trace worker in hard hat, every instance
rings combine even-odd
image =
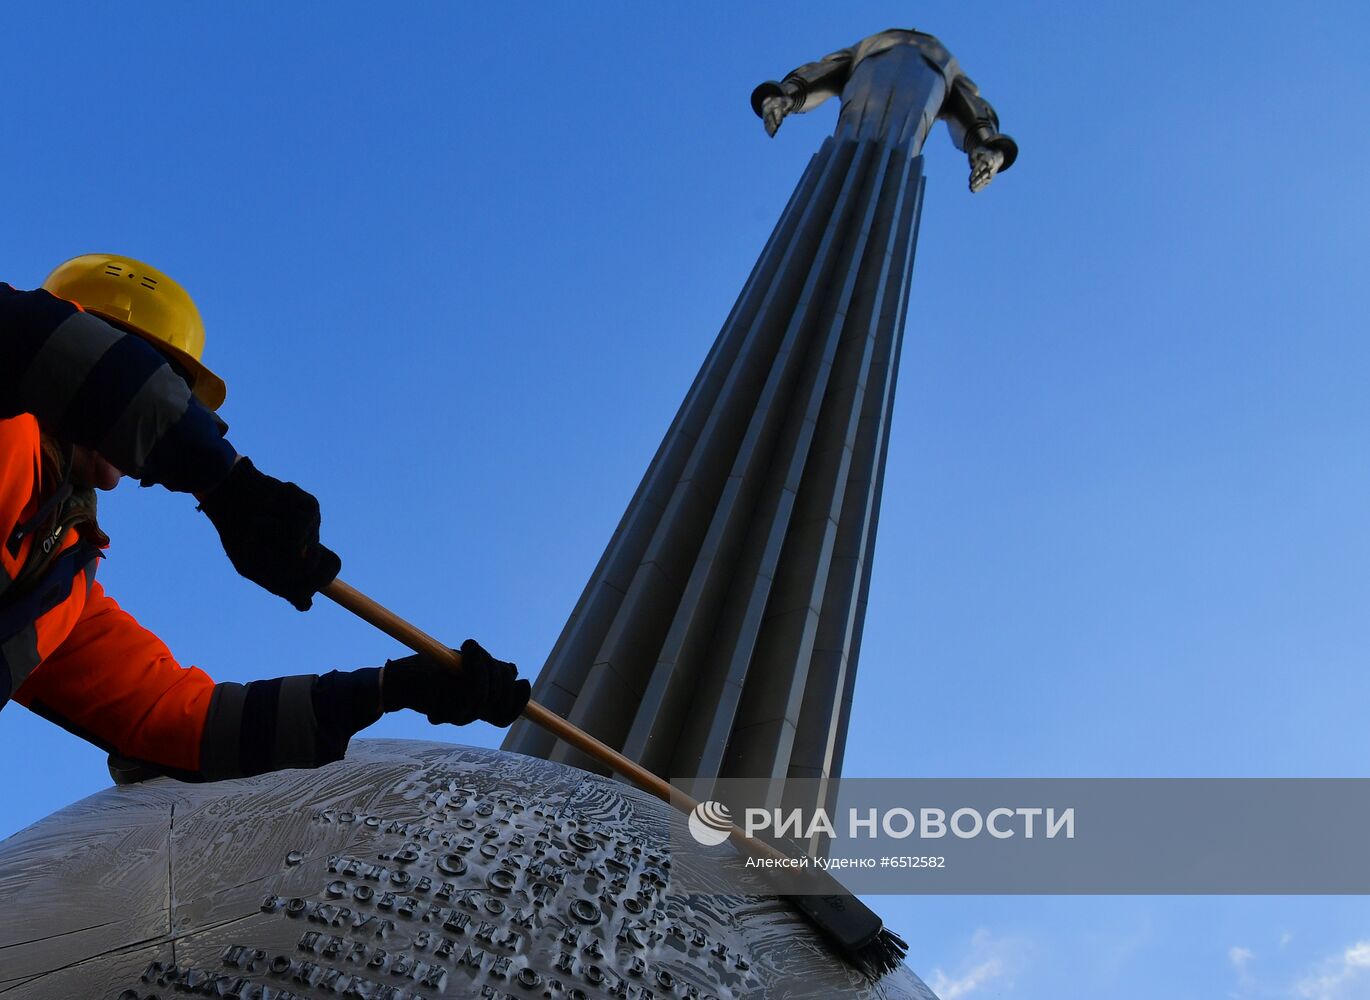
[[[340,570],[339,558],[319,541],[319,503],[300,487],[261,473],[224,438],[226,426],[214,413],[226,397],[224,382],[203,363],[204,327],[191,297],[164,273],[131,258],[93,253],[64,262],[33,292],[0,283],[0,708],[11,698],[109,752],[115,778],[160,773],[188,780],[212,780],[293,767],[314,767],[343,758],[350,737],[386,712],[410,707],[435,722],[511,724],[529,699],[529,686],[512,664],[496,660],[472,640],[463,645],[460,673],[416,655],[353,671],[217,684],[198,668],[179,666],[164,644],[109,598],[94,577],[97,561],[108,542],[96,519],[95,490],[113,488],[123,475],[197,497],[237,571],[303,611]]]

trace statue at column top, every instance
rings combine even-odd
[[[1015,140],[1000,132],[997,114],[943,44],[935,36],[912,29],[888,29],[792,71],[780,81],[767,81],[756,88],[751,99],[753,110],[761,117],[768,134],[774,136],[786,115],[810,111],[832,96],[842,95],[842,109],[836,134],[840,137],[911,141],[913,154],[917,154],[934,119],[946,120],[954,143],[967,154],[970,166],[969,188],[973,193],[984,189],[997,173],[1007,170],[1018,156]]]

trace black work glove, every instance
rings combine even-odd
[[[406,708],[424,713],[432,724],[449,723],[465,726],[478,718],[500,727],[508,727],[519,717],[529,700],[531,691],[529,681],[517,679],[517,667],[512,663],[496,660],[474,640],[468,639],[461,647],[462,666],[459,672],[418,654],[386,662],[382,676],[382,706],[385,713]]]
[[[259,472],[248,458],[239,459],[223,482],[202,500],[200,507],[218,530],[225,551],[237,572],[304,611],[311,607],[313,595],[335,578],[340,570],[340,557],[319,543],[320,511],[316,498],[292,483],[284,482]]]

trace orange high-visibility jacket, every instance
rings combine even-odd
[[[15,701],[121,755],[192,772],[200,772],[200,740],[215,684],[201,669],[180,667],[160,640],[118,607],[93,578],[98,550],[69,527],[55,543],[59,553],[51,567],[23,599],[6,602],[14,633],[5,637],[4,656]],[[33,516],[45,495],[51,496],[59,484],[41,482],[40,426],[31,414],[0,421],[0,527],[8,541],[17,526]],[[0,546],[0,565],[11,580],[18,577],[27,560],[52,539],[26,534],[15,545]]]
[[[199,668],[179,666],[164,644],[109,598],[95,579],[100,543],[58,517],[71,491],[42,462],[43,433],[97,449],[122,470],[178,490],[206,493],[225,476],[236,454],[222,437],[224,425],[193,398],[188,388],[149,344],[43,292],[20,292],[0,283],[0,709],[10,697],[112,754],[188,780],[209,780],[290,767],[311,767],[342,758],[350,735],[378,717],[378,670],[217,684]]]

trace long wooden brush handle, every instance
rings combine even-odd
[[[698,803],[656,775],[535,701],[530,700],[522,713],[525,718],[624,776],[640,787],[686,812],[692,811]],[[343,607],[415,651],[460,671],[461,655],[340,579],[335,579],[323,588],[322,593]],[[729,834],[732,841],[751,853],[774,858],[784,858],[782,854],[768,844],[747,836],[735,825]]]

